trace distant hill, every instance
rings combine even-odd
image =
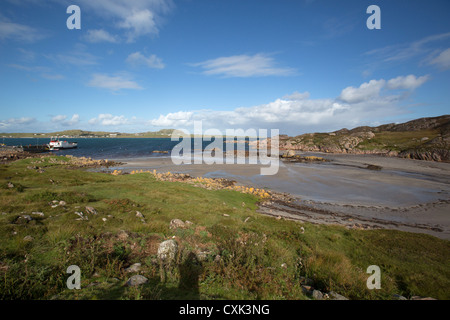
[[[374,127],[358,127],[350,130],[344,129],[327,133],[313,133],[305,134],[293,137],[285,136],[280,136],[280,148],[286,150],[294,150],[339,153],[368,154],[381,154],[423,160],[450,161],[450,114],[437,117],[422,118],[399,124],[392,123]]]
[[[155,138],[170,137],[172,133],[175,129],[163,129],[155,132],[131,133],[110,132],[96,131],[71,130],[59,131],[61,132],[44,133],[0,133],[0,137],[25,138],[23,137],[44,138],[48,138],[58,136],[58,137],[73,138],[106,138],[104,137],[113,138]]]

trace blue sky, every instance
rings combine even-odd
[[[170,128],[191,129],[194,120],[203,120],[203,128],[232,129],[279,129],[281,133],[293,135],[307,132],[328,131],[365,125],[376,125],[450,113],[450,22],[448,18],[449,0],[418,1],[336,0],[119,0],[2,0],[0,6],[0,132],[46,132],[72,129],[141,132]],[[369,30],[366,25],[368,5],[379,5],[381,12],[381,29]],[[70,4],[81,8],[81,29],[68,30],[66,23],[69,16],[65,11]]]

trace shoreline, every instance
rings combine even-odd
[[[155,170],[160,173],[171,172],[188,174],[194,177],[221,178],[235,181],[240,185],[262,188],[275,192],[289,194],[293,201],[285,201],[261,202],[258,213],[280,218],[297,220],[320,224],[336,224],[355,229],[392,229],[429,234],[444,239],[450,240],[450,164],[448,163],[375,156],[370,155],[334,154],[311,152],[304,152],[305,156],[318,154],[330,161],[322,163],[293,163],[281,161],[278,173],[273,176],[260,176],[261,165],[239,164],[230,165],[224,164],[192,164],[174,165],[169,157],[130,159],[110,159],[123,164],[113,168],[128,172],[135,170]],[[366,165],[379,166],[381,170],[369,170]]]

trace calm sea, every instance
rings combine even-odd
[[[60,139],[70,142],[78,142],[78,148],[66,150],[53,151],[54,154],[63,155],[68,155],[90,157],[94,159],[121,159],[136,158],[159,157],[169,157],[173,147],[179,143],[178,141],[173,141],[169,138],[79,138],[77,139]],[[50,138],[0,138],[0,142],[10,146],[42,145],[50,142]],[[203,148],[212,143],[209,141],[203,141]],[[168,151],[169,154],[152,152],[154,151]],[[225,142],[222,149],[225,150]],[[192,147],[193,153],[194,148]]]

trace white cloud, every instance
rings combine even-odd
[[[102,29],[97,29],[99,30],[88,30],[86,35],[84,37],[85,40],[92,43],[97,43],[104,42],[115,43],[119,42],[119,40],[117,36],[112,35],[106,31]]]
[[[128,42],[134,42],[138,37],[150,35],[157,35],[162,21],[162,16],[170,12],[174,6],[172,0],[135,0],[131,1],[127,0],[79,0],[78,2],[83,6],[96,13],[103,18],[109,21],[114,21],[114,26],[125,31]]]
[[[413,90],[420,86],[424,83],[429,79],[429,76],[423,76],[417,77],[413,75],[409,75],[407,76],[400,76],[396,78],[390,79],[387,83],[387,88],[395,90],[396,89],[400,89]]]
[[[129,124],[130,120],[128,119],[124,116],[123,115],[119,116],[115,116],[111,114],[99,114],[97,118],[94,118],[89,120],[89,124],[94,125],[101,124],[99,125],[108,126],[117,126]]]
[[[0,120],[0,130],[8,130],[12,128],[14,129],[18,128],[22,128],[27,125],[32,124],[36,122],[36,119],[31,117],[22,117],[20,118],[11,118],[7,120]]]
[[[295,92],[282,98],[265,104],[249,107],[242,107],[231,110],[198,110],[190,112],[178,112],[162,115],[148,122],[153,126],[180,129],[190,129],[194,120],[202,120],[204,128],[218,128],[222,130],[229,128],[280,129],[281,133],[296,134],[307,132],[328,131],[340,129],[344,127],[353,127],[361,125],[369,125],[378,121],[383,122],[386,118],[406,113],[408,106],[404,104],[406,96],[401,92],[391,90],[405,90],[409,92],[417,88],[426,81],[427,77],[404,76],[388,80],[374,80],[361,84],[358,88],[350,87],[344,88],[339,96],[335,98],[311,99],[308,92],[302,93]]]
[[[56,115],[58,116],[53,116],[51,119],[52,122],[61,122],[65,120],[66,120],[67,116],[65,115]]]
[[[358,88],[348,87],[342,90],[339,99],[344,102],[353,104],[366,101],[380,99],[384,99],[388,98],[380,95],[383,90],[398,90],[396,89],[413,91],[414,90],[429,80],[429,75],[417,77],[413,75],[406,76],[400,76],[387,81],[383,79],[377,80],[371,80],[362,84]],[[389,98],[394,98],[397,96],[392,96]]]
[[[439,34],[429,36],[413,42],[409,43],[398,44],[372,50],[365,54],[371,55],[375,55],[381,57],[385,61],[395,61],[406,60],[411,58],[425,53],[430,51],[432,47],[431,44],[434,42],[442,41],[450,38],[450,32]]]
[[[204,69],[203,74],[208,75],[218,75],[226,77],[250,77],[273,76],[286,76],[295,74],[295,70],[291,68],[284,68],[276,67],[276,63],[273,58],[263,54],[256,54],[252,56],[246,55],[238,55],[213,59],[202,62],[190,64],[192,66]]]
[[[182,126],[186,125],[192,118],[193,112],[185,112],[181,111],[179,112],[173,113],[169,113],[166,115],[162,115],[157,119],[150,120],[148,124],[159,127],[163,127],[170,128]]]
[[[385,80],[371,80],[368,82],[361,84],[359,88],[349,87],[343,89],[339,98],[343,101],[349,103],[356,103],[360,102],[379,96],[381,90],[385,85]]]
[[[35,28],[22,24],[12,22],[8,21],[0,16],[0,40],[13,40],[21,42],[35,42],[42,39],[46,37],[46,34],[42,30],[38,30]]]
[[[154,14],[150,10],[146,9],[141,11],[134,11],[123,20],[119,25],[121,28],[128,29],[128,42],[133,42],[136,37],[147,34],[158,34],[158,28],[156,27],[156,23],[154,19]]]
[[[142,54],[140,52],[136,52],[131,54],[127,57],[126,62],[134,66],[144,65],[150,67],[150,68],[163,69],[165,66],[161,59],[159,58],[155,55],[151,55],[147,57],[146,57]]]
[[[137,83],[125,77],[120,75],[116,76],[111,76],[103,74],[92,74],[92,78],[88,84],[88,86],[101,88],[108,89],[114,91],[118,91],[122,89],[143,89]]]
[[[78,124],[80,120],[80,116],[78,114],[74,114],[71,119],[66,121],[67,117],[66,115],[57,115],[52,117],[51,120],[54,123],[60,124],[64,126],[73,126]]]
[[[431,60],[430,63],[431,64],[437,65],[439,68],[444,69],[449,69],[450,67],[450,48],[449,48],[441,52],[440,53],[440,54]]]

